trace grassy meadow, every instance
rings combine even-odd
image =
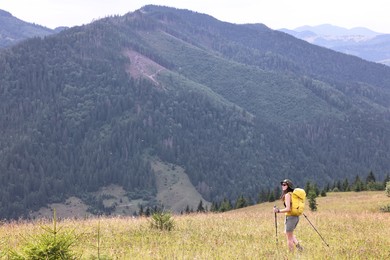
[[[307,205],[306,215],[329,245],[328,248],[307,220],[302,215],[295,234],[305,248],[303,252],[288,253],[284,233],[284,215],[278,214],[277,219],[278,229],[276,242],[274,215],[272,211],[273,203],[265,203],[229,212],[173,216],[175,226],[172,231],[161,231],[150,228],[150,218],[112,217],[88,219],[67,219],[57,221],[57,228],[62,232],[72,231],[77,237],[77,242],[70,248],[81,259],[390,259],[390,213],[379,212],[379,207],[390,204],[390,199],[384,192],[366,192],[328,193],[327,197],[317,197],[318,212],[310,212]],[[45,231],[41,226],[53,228],[52,220],[38,220],[30,222],[17,221],[9,223],[5,222],[0,225],[0,251],[3,259],[8,259],[10,255],[6,253],[9,248],[17,252],[29,241],[33,240],[36,235]],[[281,207],[281,202],[277,201],[277,206]]]

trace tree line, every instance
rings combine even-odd
[[[358,175],[351,181],[347,179],[334,181],[333,183],[329,183],[321,188],[316,182],[310,181],[306,182],[305,186],[303,187],[307,195],[307,203],[310,209],[313,211],[317,210],[316,198],[320,196],[325,197],[328,192],[345,192],[352,191],[356,192],[365,191],[376,191],[385,190],[388,182],[390,182],[390,176],[388,173],[383,181],[378,181],[374,173],[371,170],[365,178]],[[256,203],[273,202],[279,199],[281,195],[281,188],[278,186],[271,190],[262,189],[259,193],[256,201],[254,201],[250,198],[246,198],[241,194],[237,199],[232,201],[225,198],[220,202],[213,202],[210,211],[215,212],[223,212],[241,208],[256,204]],[[199,206],[197,212],[202,212],[204,211],[199,211]]]

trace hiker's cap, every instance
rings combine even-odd
[[[281,184],[285,184],[284,183],[288,185],[288,187],[291,187],[289,188],[294,189],[294,186],[291,180],[287,179],[286,179],[282,181],[281,180]]]

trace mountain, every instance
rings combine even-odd
[[[373,31],[363,27],[359,27],[348,29],[327,24],[316,26],[305,26],[299,27],[293,30],[283,29],[280,30],[302,40],[337,51],[347,54],[357,56],[366,60],[384,64],[386,65],[390,65],[390,35],[382,34]]]
[[[0,48],[2,48],[10,46],[28,38],[35,37],[39,37],[49,35],[55,33],[56,31],[50,29],[42,26],[30,23],[25,22],[15,17],[10,13],[6,11],[0,9]]]
[[[83,26],[74,27],[44,38],[32,38],[0,52],[0,215],[4,218],[23,217],[49,203],[63,202],[70,197],[77,197],[87,204],[98,214],[115,212],[121,204],[104,204],[113,197],[109,194],[92,195],[111,184],[124,189],[129,204],[146,203],[153,205],[163,203],[166,208],[184,203],[174,201],[187,191],[182,183],[186,176],[203,199],[209,202],[246,196],[255,201],[260,191],[271,191],[285,177],[291,178],[300,187],[310,180],[323,185],[342,179],[351,180],[372,170],[380,181],[388,173],[390,158],[390,68],[386,66],[310,44],[282,32],[272,30],[262,24],[248,24],[240,25],[222,22],[208,15],[180,9],[150,5],[123,16],[108,17]],[[163,194],[169,194],[163,202]]]
[[[327,36],[325,35],[334,36],[346,36],[348,35],[353,36],[358,35],[368,37],[374,37],[381,34],[373,31],[369,29],[362,27],[357,27],[349,29],[329,24],[321,24],[323,25],[313,26],[303,26],[295,28],[293,31],[299,32],[310,31],[318,35],[322,35]]]

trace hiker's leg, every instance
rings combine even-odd
[[[295,241],[296,242],[298,242],[296,238],[293,234],[293,232],[296,227],[299,220],[299,217],[295,216],[286,216],[285,223],[285,232],[287,240],[288,247],[291,252],[295,251],[294,250]]]
[[[301,246],[299,242],[295,236],[294,234],[293,237],[293,241],[295,245],[299,252],[300,250],[300,252],[303,251],[303,247]]]
[[[293,241],[296,246],[297,244],[298,246],[299,242],[296,237],[297,236],[293,235]]]
[[[288,247],[290,252],[293,252],[294,250],[294,237],[293,232],[286,232],[287,242]]]

